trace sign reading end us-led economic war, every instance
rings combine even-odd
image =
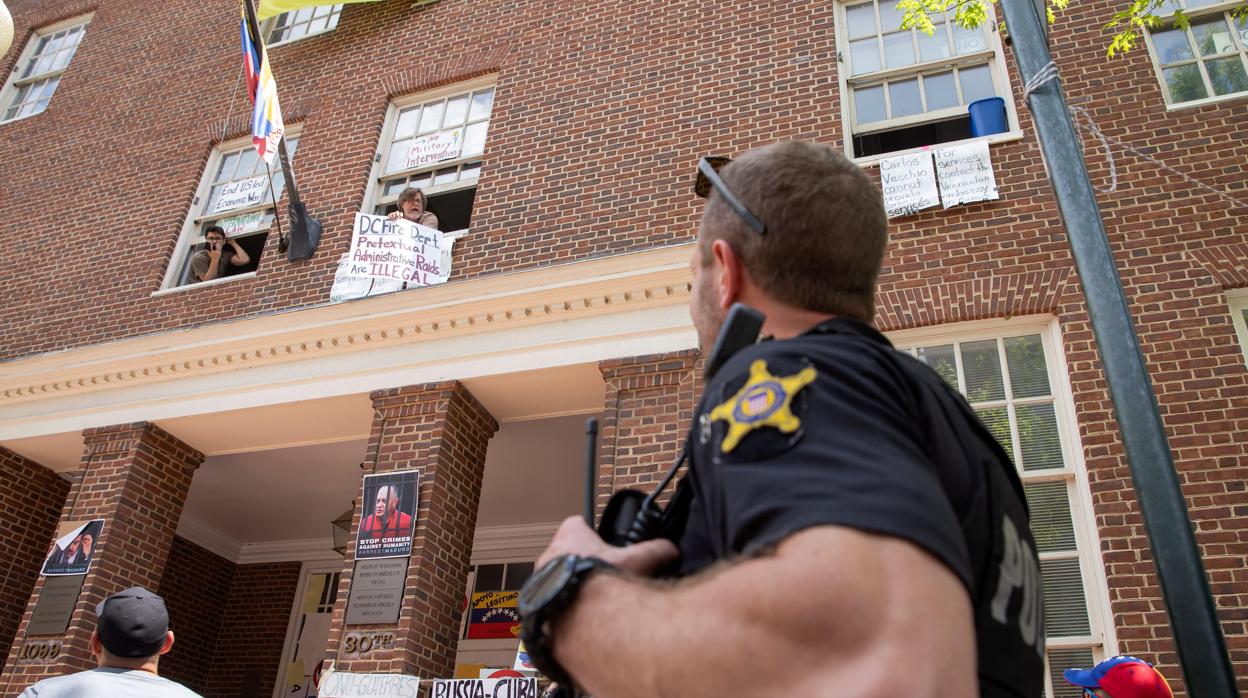
[[[405,220],[359,213],[355,220],[350,251],[340,262],[330,300],[344,300],[376,293],[379,285],[386,290],[395,290],[405,284],[410,288],[445,283],[450,275],[451,241],[446,239],[440,231]]]
[[[415,525],[418,500],[419,470],[408,470],[374,475],[365,475],[364,480],[364,511],[357,536],[355,555],[356,560],[410,556]]]
[[[431,694],[432,698],[539,698],[537,679],[531,677],[521,678],[510,678],[484,679],[434,680]]]

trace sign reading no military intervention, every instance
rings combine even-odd
[[[409,288],[445,283],[450,275],[451,244],[440,231],[401,219],[391,220],[384,216],[357,214],[349,252],[340,263],[331,292],[331,300],[342,300],[375,293],[378,282],[389,291],[405,283]]]
[[[523,678],[434,680],[431,698],[539,698],[536,678]]]
[[[887,217],[891,219],[912,214],[924,209],[937,206],[940,202],[931,152],[926,149],[921,152],[881,159],[879,163],[882,191]]]
[[[961,204],[998,199],[999,195],[990,159],[988,141],[978,140],[967,144],[935,148],[936,169],[943,206],[947,208]]]

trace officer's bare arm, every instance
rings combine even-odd
[[[653,583],[636,577],[594,575],[555,630],[557,658],[596,698],[631,696],[836,696],[840,698],[889,696],[962,698],[978,694],[971,606],[964,586],[944,565],[908,541],[825,525],[789,536],[773,554],[723,566],[674,584]]]

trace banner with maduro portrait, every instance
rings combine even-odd
[[[418,507],[419,470],[407,470],[364,476],[364,502],[355,550],[355,560],[380,558],[405,557],[410,555]]]

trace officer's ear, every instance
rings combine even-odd
[[[746,278],[745,270],[742,264],[741,259],[725,239],[720,238],[713,241],[711,248],[713,259],[710,271],[714,274],[714,288],[716,292],[716,300],[722,310],[727,310],[731,305],[739,300],[743,291]]]

